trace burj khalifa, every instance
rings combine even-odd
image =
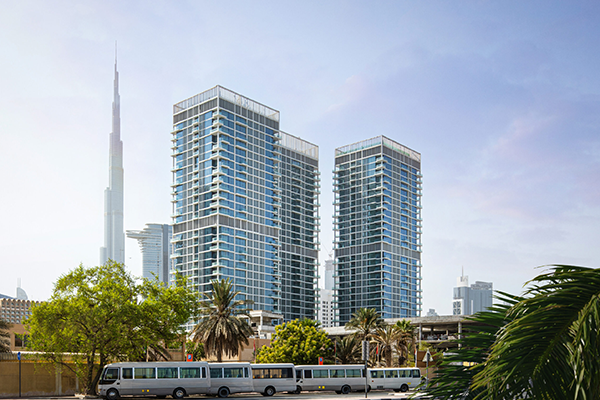
[[[100,265],[104,265],[108,260],[112,260],[116,262],[123,263],[125,259],[125,238],[123,224],[123,213],[124,193],[123,144],[120,137],[120,109],[119,78],[116,59],[115,58],[114,87],[114,95],[112,111],[112,131],[110,135],[109,158],[109,185],[105,190],[104,235],[104,246],[100,248]]]

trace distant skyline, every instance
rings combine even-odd
[[[172,104],[219,84],[259,102],[278,106],[286,132],[318,145],[321,175],[321,265],[332,248],[332,173],[335,148],[383,134],[421,153],[423,180],[423,286],[423,311],[433,307],[441,315],[451,315],[453,285],[462,268],[474,280],[493,282],[495,289],[518,294],[525,282],[541,272],[538,265],[561,263],[599,267],[600,251],[596,243],[600,228],[600,67],[600,3],[591,1],[413,2],[402,1],[256,2],[230,1],[18,1],[0,0],[0,160],[1,180],[0,293],[14,295],[18,277],[31,300],[47,300],[56,279],[81,263],[90,267],[98,264],[98,248],[103,242],[103,195],[108,175],[107,151],[111,120],[114,43],[118,40],[121,106],[121,134],[125,155],[124,229],[137,229],[147,222],[170,223]],[[135,239],[126,239],[126,264],[134,275],[142,276],[142,261]]]

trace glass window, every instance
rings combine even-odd
[[[386,370],[385,373],[385,377],[388,378],[398,378],[398,371],[396,370]]]
[[[345,370],[343,369],[332,369],[331,368],[330,373],[331,378],[345,378]]]
[[[346,377],[350,378],[353,377],[362,377],[362,370],[360,369],[347,369],[346,372]]]
[[[304,378],[312,379],[312,370],[305,370],[304,373]]]
[[[384,372],[380,370],[372,370],[371,373],[371,378],[383,378],[384,376]]]
[[[155,368],[135,368],[135,379],[155,379],[156,377],[156,372]]]
[[[200,378],[200,370],[199,368],[189,367],[183,367],[180,369],[181,377],[182,379],[186,378]]]
[[[326,369],[316,369],[318,370],[314,370],[313,373],[314,378],[328,378],[328,370]]]
[[[210,377],[213,378],[221,378],[223,377],[222,372],[222,368],[210,368]]]
[[[420,370],[416,369],[415,369],[413,370],[412,371],[412,377],[417,378],[418,378],[422,375],[420,375]]]
[[[170,368],[163,368],[159,367],[158,369],[157,367],[157,378],[160,379],[177,379],[178,377],[178,370],[175,366],[175,368],[168,367]]]
[[[224,368],[224,377],[227,378],[243,378],[244,376],[243,372],[243,368]]]
[[[122,371],[122,379],[132,379],[133,377],[133,369],[131,368],[123,368]]]
[[[104,379],[107,380],[115,380],[119,379],[119,369],[117,368],[107,368],[105,374]]]

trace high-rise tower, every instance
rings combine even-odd
[[[115,58],[114,85],[114,95],[112,111],[112,131],[110,134],[109,157],[109,185],[105,190],[104,234],[104,246],[100,248],[100,264],[104,265],[109,259],[121,263],[125,261],[125,238],[123,226],[123,198],[124,194],[123,185],[123,145],[120,136],[120,109],[119,78],[116,59]]]
[[[174,105],[172,141],[173,173],[172,195],[173,209],[173,272],[183,274],[194,289],[200,292],[210,292],[212,279],[230,279],[245,299],[254,300],[253,309],[282,315],[285,320],[316,317],[319,219],[318,212],[319,179],[317,146],[281,131],[279,127],[279,112],[217,85],[211,89]]]
[[[334,231],[338,312],[340,324],[346,324],[358,308],[375,308],[383,318],[400,318],[421,316],[421,158],[420,154],[384,136],[380,136],[338,148],[335,152],[334,187],[335,198]]]
[[[150,223],[142,230],[126,230],[127,237],[137,239],[142,253],[143,268],[142,269],[142,278],[155,279],[169,285],[169,277],[171,261],[170,257],[171,253],[171,247],[172,227],[167,224],[158,224]]]

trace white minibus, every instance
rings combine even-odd
[[[271,396],[278,392],[296,392],[296,381],[294,364],[288,363],[283,364],[251,364],[254,391],[262,394],[265,396]]]
[[[370,368],[370,385],[372,389],[381,390],[393,390],[397,392],[405,392],[418,386],[421,382],[421,376],[419,368]]]
[[[230,363],[209,363],[210,388],[208,394],[215,394],[222,398],[228,397],[230,393],[250,392],[254,391],[252,376],[250,372],[250,362],[232,362]]]
[[[142,396],[155,395],[161,397],[171,396],[176,399],[181,399],[188,395],[209,393],[210,383],[208,376],[208,363],[204,362],[123,362],[105,365],[99,383],[99,392],[100,396],[113,400],[117,399],[121,396]]]
[[[362,365],[306,365],[302,366],[296,366],[297,391],[310,391],[327,390],[334,391],[339,394],[347,394],[353,391],[364,391],[366,382],[364,373],[365,367]]]

